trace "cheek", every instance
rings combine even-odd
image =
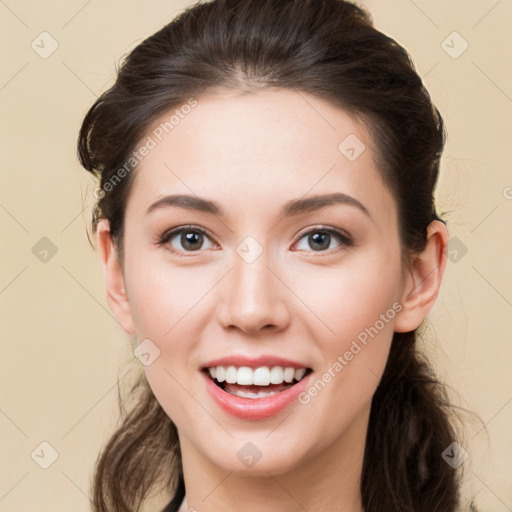
[[[148,258],[146,262],[142,258],[133,262],[130,271],[130,306],[136,329],[139,337],[153,337],[163,340],[170,340],[181,336],[181,343],[187,342],[182,336],[183,331],[186,327],[187,338],[194,338],[194,333],[199,331],[206,307],[211,299],[211,290],[218,276],[210,269],[202,270],[190,267],[181,268],[164,263],[160,260],[153,262]]]
[[[186,418],[190,418],[190,408],[195,406],[190,401],[190,397],[185,391],[183,384],[179,384],[184,381],[179,371],[165,363],[163,355],[150,365],[144,368],[146,378],[159,404],[176,425],[180,426],[186,423]]]
[[[190,357],[197,349],[207,327],[214,301],[214,286],[222,274],[218,275],[211,269],[181,268],[155,261],[145,260],[141,255],[137,258],[133,258],[127,271],[130,306],[139,344],[142,340],[149,339],[155,345],[158,356],[152,364],[144,367],[146,377],[156,397],[168,415],[179,423],[180,418],[190,416],[190,397],[186,390],[191,391],[188,381],[197,371],[197,360]]]
[[[302,397],[302,403],[315,402],[314,407],[318,414],[335,415],[340,423],[355,415],[362,405],[371,399],[385,368],[394,331],[394,319],[402,307],[398,301],[400,289],[399,285],[401,274],[399,255],[385,257],[381,254],[361,259],[352,265],[333,269],[324,269],[313,276],[304,273],[298,293],[322,322],[310,322],[306,324],[309,338],[315,340],[322,358],[322,364],[315,381]],[[323,410],[334,403],[343,405],[343,409]]]
[[[371,402],[385,368],[393,335],[393,319],[401,304],[389,302],[389,292],[381,291],[380,295],[375,294],[368,296],[362,293],[357,297],[352,294],[343,295],[338,289],[339,302],[335,312],[326,317],[335,334],[319,328],[316,332],[316,345],[322,358],[322,365],[317,370],[307,388],[299,395],[298,400],[301,405],[301,415],[308,424],[307,440],[314,441],[315,450],[320,451],[327,448],[346,431],[349,441],[354,437],[356,443],[360,432],[366,428],[367,416],[370,412]]]
[[[353,259],[338,267],[323,267],[313,268],[300,274],[300,279],[295,279],[294,290],[307,306],[322,323],[310,322],[310,326],[316,328],[316,339],[320,334],[325,352],[332,356],[332,349],[338,351],[343,349],[347,343],[359,336],[364,342],[364,332],[377,324],[377,329],[387,335],[393,332],[394,318],[397,312],[393,307],[400,296],[400,283],[401,275],[400,262],[398,253],[393,255],[380,252]]]

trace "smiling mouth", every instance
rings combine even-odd
[[[209,367],[202,370],[217,386],[227,393],[238,397],[254,399],[263,398],[279,393],[288,389],[295,385],[312,372],[312,368],[298,368],[274,366],[273,367],[265,366],[256,368],[252,368],[245,366],[240,367],[230,366],[218,366],[214,367]]]

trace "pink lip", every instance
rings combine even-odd
[[[205,380],[207,390],[217,404],[227,413],[240,419],[249,420],[259,420],[269,418],[276,415],[294,402],[300,393],[304,391],[307,386],[312,374],[307,375],[297,383],[291,387],[285,390],[270,396],[254,399],[239,397],[228,393],[215,384],[207,372],[201,371],[202,375]],[[252,366],[248,364],[233,363],[234,366]],[[215,361],[211,366],[223,365]],[[281,361],[277,366],[285,366]],[[288,363],[287,366],[295,366]],[[226,360],[233,361],[233,359],[227,359]]]
[[[240,367],[244,366],[252,368],[267,366],[271,367],[275,366],[299,368],[308,368],[308,365],[298,362],[275,356],[263,355],[256,358],[252,358],[240,355],[238,356],[232,356],[216,359],[205,363],[200,369],[221,366],[233,366]]]

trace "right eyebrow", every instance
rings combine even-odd
[[[149,206],[146,212],[148,214],[157,209],[168,207],[178,207],[192,210],[196,210],[223,217],[225,215],[220,206],[216,202],[202,198],[198,196],[182,194],[175,195],[167,195],[160,198]]]

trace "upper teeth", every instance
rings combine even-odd
[[[306,371],[305,368],[296,369],[291,367],[285,367],[275,366],[271,368],[266,366],[253,369],[249,367],[221,366],[209,368],[210,375],[219,382],[236,383],[240,385],[252,385],[267,386],[271,384],[291,383],[295,377],[298,382],[302,379]]]

